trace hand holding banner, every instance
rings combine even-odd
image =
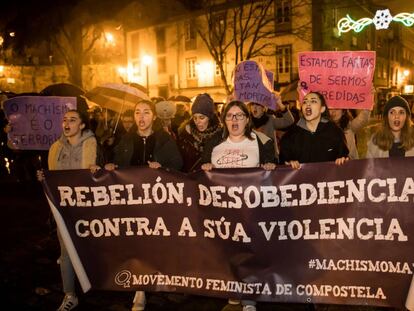
[[[299,88],[299,96],[301,101],[305,95],[311,91],[317,91],[324,95],[329,108],[354,109],[365,109],[372,110],[373,105],[372,82],[375,69],[375,51],[337,52],[299,52],[299,75],[300,79]]]

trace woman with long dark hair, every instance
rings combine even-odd
[[[64,115],[62,123],[62,128],[63,132],[60,138],[50,146],[48,157],[48,164],[49,170],[91,169],[92,171],[98,168],[96,165],[97,159],[97,142],[93,132],[89,129],[88,116],[77,110],[69,110]],[[57,311],[70,311],[78,305],[78,299],[75,290],[75,274],[73,266],[62,238],[62,234],[58,229],[58,236],[61,252],[59,259],[63,288],[65,295],[62,303]],[[44,179],[43,171],[37,171],[37,177],[40,182]]]
[[[134,117],[137,129],[137,131],[129,132],[122,137],[119,143],[114,150],[114,162],[105,164],[105,169],[112,171],[117,167],[144,166],[148,166],[156,169],[161,167],[178,170],[182,168],[182,158],[175,142],[171,136],[161,128],[161,125],[156,122],[156,112],[154,103],[150,101],[144,100],[137,103],[134,110]],[[144,310],[146,302],[144,291],[137,291],[134,296],[133,301],[132,311]]]
[[[171,169],[180,170],[182,166],[182,159],[175,142],[169,134],[162,129],[156,118],[155,105],[150,101],[144,100],[137,103],[134,110],[134,117],[137,130],[126,134],[122,137],[119,143],[114,150],[114,161],[105,165],[106,170],[113,170],[116,166],[123,167],[147,165],[153,168],[165,167]]]
[[[301,163],[332,161],[339,165],[348,160],[348,149],[346,145],[345,138],[342,130],[329,120],[328,108],[324,96],[317,92],[310,92],[304,98],[301,107],[301,117],[297,124],[292,128],[282,137],[281,144],[281,153],[280,155],[281,163],[291,164],[292,168],[298,169]]]

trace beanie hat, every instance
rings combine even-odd
[[[388,100],[384,107],[383,114],[383,115],[385,118],[388,114],[389,110],[390,110],[395,107],[401,107],[405,109],[408,116],[412,115],[407,101],[402,97],[397,95],[393,97]]]
[[[199,94],[195,99],[191,109],[193,116],[196,112],[202,114],[206,116],[210,119],[214,116],[215,113],[214,102],[210,95],[206,93],[202,94]]]
[[[170,119],[174,118],[176,111],[176,107],[174,103],[170,101],[160,101],[155,104],[156,114],[158,118],[163,119]]]

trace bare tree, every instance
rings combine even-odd
[[[68,70],[70,82],[82,88],[82,68],[87,57],[102,34],[102,30],[99,26],[101,22],[114,17],[116,13],[131,1],[129,0],[47,0],[37,1],[15,0],[8,3],[7,9],[0,12],[2,19],[0,23],[2,35],[5,41],[2,49],[12,49],[14,54],[24,54],[27,49],[39,47],[42,43],[47,42],[50,49],[50,54],[54,55],[56,50],[61,54]],[[13,37],[6,35],[11,32],[16,33]]]
[[[229,52],[234,53],[234,61],[235,65],[242,61],[250,59],[259,56],[266,56],[275,55],[276,39],[279,34],[277,31],[275,23],[275,12],[274,8],[275,0],[244,0],[240,1],[228,0],[221,1],[205,0],[202,15],[197,18],[197,32],[205,44],[219,69],[221,78],[227,93],[231,95],[232,89],[227,76],[225,68],[226,56]],[[304,40],[309,41],[311,37],[310,32],[310,21],[305,21],[304,23],[294,28],[290,28],[290,34],[294,35]],[[293,16],[292,12],[297,12],[299,7],[309,5],[309,0],[297,1],[294,7],[291,7],[288,14],[291,20]]]
[[[102,37],[102,29],[97,25],[82,23],[82,19],[80,15],[76,20],[63,23],[58,27],[58,32],[51,34],[52,43],[61,54],[68,70],[70,82],[81,87],[83,86],[82,75],[82,71],[85,60],[88,57],[94,46],[96,41]]]

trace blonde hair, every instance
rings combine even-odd
[[[394,142],[394,136],[389,125],[388,116],[384,116],[382,122],[380,126],[375,133],[373,137],[373,143],[378,146],[381,150],[388,151],[390,150]],[[414,130],[412,122],[408,114],[407,115],[403,128],[401,129],[401,133],[400,140],[402,148],[406,151],[410,150],[414,145]]]

